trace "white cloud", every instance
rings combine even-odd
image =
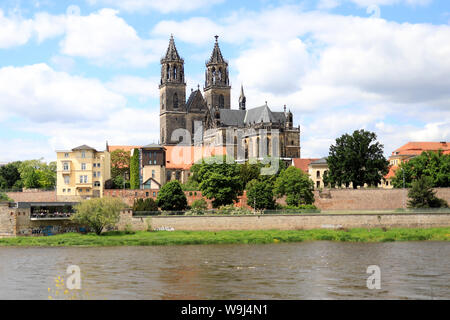
[[[187,1],[183,0],[86,0],[91,5],[102,5],[111,6],[122,9],[126,11],[133,12],[138,12],[154,10],[164,13],[177,12],[179,11],[183,12],[194,11],[192,10],[200,9],[224,2],[224,0],[191,0]]]
[[[45,123],[56,119],[61,122],[73,122],[79,125],[80,121],[89,121],[103,118],[108,113],[125,106],[126,102],[124,97],[108,89],[98,80],[76,76],[72,76],[64,72],[57,72],[44,63],[22,67],[5,67],[0,69],[0,111],[3,109],[29,120]]]
[[[149,78],[145,78],[133,76],[128,76],[125,75],[121,76],[117,76],[107,83],[106,86],[115,92],[122,93],[120,94],[134,96],[142,98],[159,98],[159,91],[158,87],[160,79],[155,77]]]
[[[9,16],[5,16],[3,11],[0,8],[0,48],[8,48],[24,44],[28,42],[32,35],[33,29],[32,20],[28,20],[24,19],[20,16],[16,15]]]
[[[66,31],[65,36],[61,42],[61,49],[62,53],[70,56],[77,56],[90,59],[99,65],[122,64],[142,67],[153,61],[158,59],[159,55],[154,54],[152,49],[156,46],[152,40],[145,40],[140,38],[134,28],[127,24],[125,20],[117,16],[118,11],[110,9],[103,9],[98,12],[85,16],[77,16],[75,15],[67,16]]]

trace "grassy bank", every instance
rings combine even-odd
[[[397,229],[385,230],[379,229],[323,230],[294,230],[290,231],[272,230],[242,231],[221,231],[217,232],[197,231],[178,231],[170,232],[166,231],[129,233],[121,232],[111,232],[98,236],[94,234],[83,235],[71,233],[45,237],[23,237],[0,239],[0,246],[134,246],[167,245],[210,244],[259,244],[326,240],[331,241],[368,242],[411,241],[450,241],[450,227],[448,228],[418,229]]]

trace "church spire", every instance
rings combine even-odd
[[[241,93],[239,99],[239,109],[242,110],[246,110],[246,99],[243,88],[243,86],[241,83]]]
[[[165,56],[162,60],[161,62],[166,61],[180,61],[182,60],[178,53],[176,48],[174,39],[172,33],[169,41],[169,45]]]
[[[226,63],[226,62],[223,57],[218,43],[218,37],[220,37],[216,35],[215,37],[216,41],[215,42],[214,48],[209,61],[208,64],[222,64]]]

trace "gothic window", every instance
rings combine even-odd
[[[214,66],[212,69],[212,81],[214,85],[216,82],[216,72]]]
[[[258,159],[260,156],[259,151],[260,139],[261,138],[257,137],[256,144],[256,155]]]
[[[221,95],[219,97],[219,108],[224,108],[224,97],[225,96]]]
[[[167,171],[166,175],[166,179],[167,183],[169,181],[171,181],[172,176],[172,172],[171,171]]]
[[[219,68],[218,75],[219,82],[220,81],[222,81],[222,72],[221,68]]]
[[[175,79],[176,81],[177,77],[177,68],[178,67],[174,66],[173,73],[173,79]]]
[[[170,78],[170,68],[168,64],[167,66],[167,73],[166,71],[167,80],[171,79]]]
[[[173,106],[174,108],[178,108],[178,97],[176,92],[173,97]]]
[[[176,171],[176,180],[180,181],[181,183],[181,172],[180,171]]]

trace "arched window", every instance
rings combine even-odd
[[[177,77],[177,68],[178,67],[174,66],[173,71],[173,79],[175,79],[176,81]]]
[[[261,138],[257,137],[256,142],[256,157],[259,158],[260,156],[260,147],[259,149],[260,143],[260,139]]]
[[[168,81],[170,78],[170,67],[171,66],[167,65],[167,68],[166,75]]]
[[[219,81],[222,81],[222,69],[220,68],[219,67],[218,76]]]
[[[173,108],[178,108],[178,97],[176,92],[173,97]]]
[[[172,172],[169,170],[168,172],[167,170],[166,176],[166,180],[167,182],[171,181],[172,176]]]
[[[212,81],[214,85],[216,82],[216,71],[214,67],[212,69]]]
[[[321,171],[317,170],[316,175],[317,178],[320,178],[320,172]]]
[[[224,97],[225,96],[221,95],[219,97],[219,108],[224,108]]]

